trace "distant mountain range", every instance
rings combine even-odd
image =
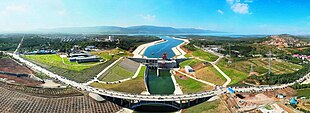
[[[44,33],[93,33],[112,34],[185,34],[204,33],[221,33],[223,32],[208,30],[192,28],[178,28],[168,27],[152,26],[144,25],[142,26],[137,26],[125,27],[109,26],[105,26],[85,27],[67,27],[63,28],[45,29],[40,29],[35,31],[35,32]]]

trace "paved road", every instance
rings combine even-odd
[[[68,85],[70,85],[81,90],[82,90],[107,96],[118,98],[134,100],[151,101],[170,101],[189,100],[195,100],[195,99],[208,97],[218,95],[224,92],[225,90],[226,89],[222,88],[218,90],[210,91],[194,94],[173,95],[141,95],[143,94],[138,95],[121,92],[120,92],[109,90],[100,89],[91,87],[92,86],[87,86],[80,83],[75,82],[53,73],[48,70],[34,64],[22,58],[18,55],[10,53],[5,53],[12,56],[13,56],[13,58],[25,64],[29,67],[33,69],[41,72],[64,83]]]
[[[222,74],[222,76],[224,76],[226,80],[226,82],[221,86],[226,87],[228,85],[230,85],[228,84],[232,81],[231,80],[228,76],[228,75],[225,74],[216,64],[216,62],[217,62],[222,58],[224,57],[222,56],[220,57],[216,60],[217,61],[212,62],[207,61],[202,59],[198,57],[194,57],[194,58],[199,60],[202,61],[211,63],[211,64],[216,70]]]
[[[41,72],[64,83],[65,84],[70,85],[78,89],[107,96],[112,97],[124,99],[134,100],[151,101],[172,101],[189,100],[193,100],[206,97],[215,96],[223,93],[227,91],[226,87],[217,88],[216,90],[211,91],[207,91],[199,93],[192,94],[172,95],[146,95],[140,94],[138,95],[115,91],[102,89],[94,88],[93,87],[84,85],[80,83],[75,82],[53,73],[47,70],[22,58],[18,55],[10,53],[4,53],[10,55],[15,59],[33,69]],[[273,90],[285,88],[292,85],[297,82],[301,83],[310,78],[310,73],[308,73],[308,74],[292,83],[277,85],[258,86],[244,87],[231,87],[236,90],[234,91],[245,92],[251,92],[255,91],[256,92],[260,92],[269,90]]]
[[[14,54],[16,54],[21,46],[24,39],[24,36],[23,36],[15,51],[14,50]]]
[[[97,77],[95,77],[91,80],[85,83],[84,84],[84,85],[88,85],[92,83],[92,82],[99,81],[98,78],[103,74],[109,69],[122,59],[124,58],[122,57],[119,58],[119,59],[115,61],[103,70],[98,74],[95,76]]]
[[[194,45],[194,47],[195,47],[204,51],[207,52],[211,53],[218,56],[219,58],[216,60],[212,62],[208,61],[205,60],[198,57],[193,57],[201,61],[207,62],[211,63],[211,64],[217,71],[221,73],[221,75],[225,77],[226,81],[222,86],[225,87],[230,84],[231,80],[231,78],[227,75],[216,65],[224,56],[222,54],[213,52],[214,51],[207,51],[199,47]]]

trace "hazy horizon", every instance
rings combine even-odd
[[[150,0],[146,1],[140,0],[98,0],[90,1],[68,0],[12,0],[8,1],[4,0],[0,0],[0,33],[13,33],[26,32],[38,29],[48,29],[68,27],[81,27],[104,26],[111,26],[128,27],[133,26],[148,25],[179,28],[193,28],[240,34],[293,34],[298,35],[309,34],[310,30],[310,14],[306,13],[310,11],[310,1],[278,0],[199,0],[195,1],[181,0]]]

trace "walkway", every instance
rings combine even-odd
[[[14,50],[14,54],[16,54],[21,46],[24,39],[24,36],[23,36],[15,51]]]
[[[122,57],[121,57],[115,61],[103,70],[98,74],[95,76],[97,77],[95,77],[91,80],[85,83],[82,84],[87,85],[88,85],[92,83],[93,82],[98,81],[98,78],[109,69],[122,59],[124,58]]]
[[[111,84],[109,83],[114,84],[120,83],[136,78],[138,76],[141,69],[143,65],[144,64],[140,64],[138,68],[133,76],[129,78],[127,78],[120,80],[109,82],[102,81],[96,80],[100,83],[109,84],[107,83]],[[89,85],[90,83],[89,84],[85,84],[85,85]]]
[[[185,76],[200,82],[205,84],[210,85],[215,87],[216,85],[212,83],[199,79],[196,78],[192,76],[187,74],[180,71],[175,71],[184,75],[185,75]]]
[[[90,86],[88,86],[75,82],[53,73],[41,67],[26,60],[25,60],[18,55],[10,53],[4,53],[11,56],[15,59],[23,63],[29,67],[33,69],[41,72],[47,75],[52,78],[54,78],[64,83],[65,84],[70,85],[78,89],[86,91],[93,93],[95,93],[106,96],[110,97],[123,99],[128,100],[132,100],[160,102],[172,101],[191,100],[199,99],[203,98],[215,96],[223,93],[227,91],[226,87],[218,88],[217,90],[201,92],[201,93],[190,94],[176,95],[145,95],[141,94],[137,95],[135,94],[131,94],[109,90],[94,88]],[[300,83],[310,78],[310,73],[308,73],[308,74],[292,83],[284,84],[280,85],[276,85],[253,87],[234,87],[232,88],[236,90],[234,91],[263,91],[281,89],[292,85],[296,83]]]
[[[211,64],[217,71],[221,73],[221,75],[225,77],[226,81],[222,86],[225,87],[230,84],[231,80],[231,78],[227,75],[216,65],[224,56],[218,53],[211,52],[209,51],[205,51],[205,50],[198,47],[194,45],[195,47],[202,50],[206,52],[213,53],[213,54],[218,56],[220,57],[216,60],[212,62],[208,61],[205,60],[198,57],[194,57],[194,58],[199,60],[202,61],[211,63]]]

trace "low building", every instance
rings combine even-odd
[[[296,98],[293,97],[293,99],[292,97],[289,103],[292,105],[297,105],[298,104],[298,100],[297,102]]]
[[[87,47],[83,49],[86,51],[90,51],[96,49],[96,47],[94,46],[87,46]]]
[[[76,53],[68,55],[68,60],[71,62],[85,63],[86,62],[98,62],[102,59],[101,58],[87,53]]]
[[[56,54],[56,51],[54,50],[37,50],[35,51],[27,52],[24,54]]]
[[[194,74],[195,73],[194,69],[193,69],[189,66],[187,65],[186,67],[185,65],[185,69],[186,73]]]

